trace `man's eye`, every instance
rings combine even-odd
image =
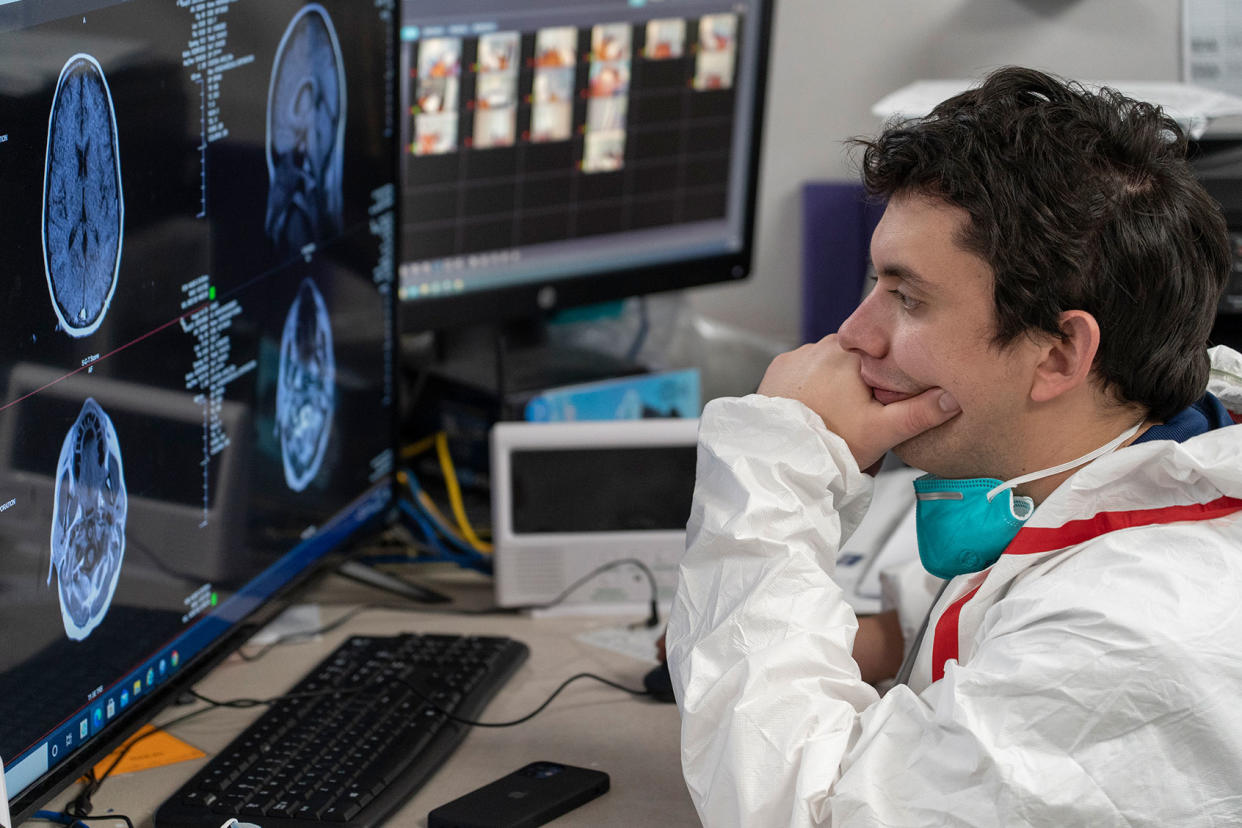
[[[916,309],[922,303],[918,300],[913,299],[898,289],[890,289],[888,292],[898,299],[903,308],[908,311]]]

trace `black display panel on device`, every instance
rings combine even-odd
[[[392,498],[396,168],[395,77],[397,37],[396,0],[121,0],[0,3],[0,240],[4,274],[0,290],[0,755],[19,822],[163,703],[328,552],[385,515]]]
[[[513,531],[520,534],[649,531],[684,531],[689,517],[695,479],[696,446],[618,447],[614,448],[528,449],[514,451],[510,456]]]
[[[614,0],[540,0],[518,4],[502,0],[403,0],[400,57],[401,200],[400,287],[404,330],[439,329],[536,313],[571,305],[744,277],[749,273],[771,0],[670,0],[656,4]]]

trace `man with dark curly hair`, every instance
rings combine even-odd
[[[681,577],[668,630],[668,656],[682,719],[683,768],[699,814],[709,826],[1145,825],[1210,826],[1242,823],[1242,433],[1230,412],[1242,410],[1242,356],[1207,342],[1231,262],[1224,218],[1186,165],[1187,141],[1178,125],[1154,106],[1026,69],[1008,68],[939,105],[926,117],[889,125],[875,141],[861,141],[863,183],[887,204],[870,246],[876,285],[836,334],[776,358],[754,396],[710,402],[702,416],[697,483]],[[915,482],[920,572],[895,579],[897,609],[858,620],[832,579],[837,551],[867,510],[875,467],[888,451],[928,474]]]

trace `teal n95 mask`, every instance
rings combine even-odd
[[[916,533],[921,562],[928,572],[943,579],[980,571],[995,563],[1017,533],[1034,512],[1035,505],[1032,498],[1014,495],[1013,489],[1022,484],[1073,469],[1112,451],[1139,431],[1142,421],[1105,445],[1075,460],[1006,481],[990,478],[946,479],[929,474],[915,480],[916,506]]]

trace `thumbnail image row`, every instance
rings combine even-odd
[[[461,38],[447,37],[421,40],[416,74],[420,78],[455,77],[461,74]],[[541,29],[536,34],[536,53],[532,63],[535,68],[571,67],[577,63],[578,29],[567,26]],[[641,56],[650,60],[676,59],[684,56],[686,48],[687,20],[674,18],[648,21],[646,25],[646,45]],[[513,31],[480,36],[475,70],[480,72],[511,71],[517,68],[520,33]],[[602,61],[628,60],[632,58],[632,26],[626,23],[599,24],[592,28],[590,58]],[[699,17],[699,53],[716,54],[736,51],[738,15],[729,13]]]
[[[633,55],[632,26],[622,23],[592,27],[586,95],[588,100],[583,168],[586,172],[618,169],[624,146],[624,130]],[[416,96],[413,108],[415,137],[409,151],[416,155],[435,155],[457,151],[461,142],[458,129],[462,43],[461,38],[433,38],[420,41],[416,66]],[[474,113],[474,130],[465,143],[475,149],[510,146],[517,142],[516,119],[519,96],[517,66],[520,47],[519,32],[500,32],[479,37],[475,99],[467,105]],[[570,26],[538,30],[536,36],[529,136],[522,137],[536,143],[569,140],[573,135],[573,103],[578,67],[578,30]],[[726,89],[732,86],[736,58],[738,17],[732,13],[702,16],[698,22],[699,45],[691,87],[697,90]],[[650,61],[681,58],[686,52],[687,20],[680,19],[648,20],[642,57]]]

